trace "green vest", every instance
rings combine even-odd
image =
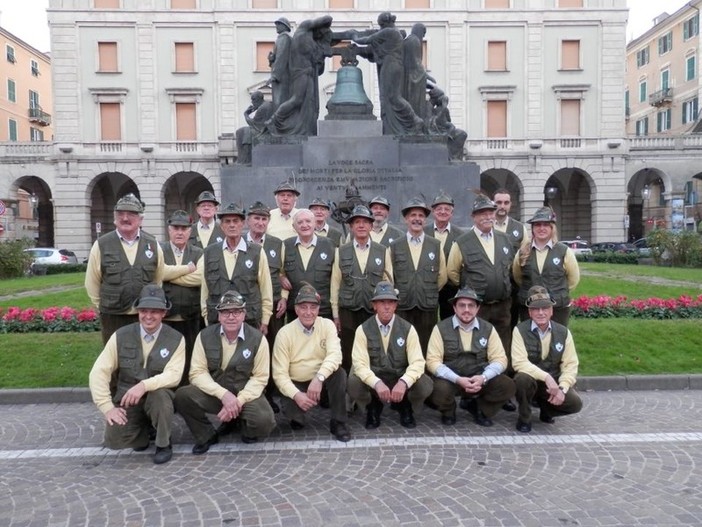
[[[118,406],[122,398],[128,390],[143,380],[150,378],[162,373],[178,347],[183,337],[179,332],[166,325],[162,324],[158,337],[154,343],[152,349],[147,358],[145,368],[143,364],[142,340],[139,323],[133,323],[118,329],[115,333],[118,353],[118,368],[114,374],[116,378],[116,389],[113,396],[113,403]]]
[[[532,321],[529,319],[518,324],[517,328],[523,339],[527,353],[530,362],[550,374],[557,383],[561,372],[562,355],[565,348],[565,344],[568,332],[566,327],[551,320],[551,341],[548,354],[543,360],[541,357],[542,349],[540,336],[531,330],[531,325]]]
[[[449,232],[444,243],[443,249],[445,257],[448,260],[449,253],[451,248],[454,243],[465,231],[455,226],[451,222],[450,227],[451,227]],[[432,221],[430,224],[425,226],[424,230],[425,234],[431,237],[435,237],[434,223]]]
[[[400,317],[395,315],[388,342],[388,349],[384,351],[380,330],[378,326],[377,317],[373,316],[363,323],[362,327],[367,339],[367,347],[370,363],[370,367],[374,374],[382,379],[390,379],[394,382],[404,374],[409,365],[406,346],[411,324]]]
[[[335,256],[335,248],[333,242],[325,237],[317,236],[317,242],[305,270],[296,245],[297,237],[290,237],[283,242],[285,247],[285,259],[284,264],[285,274],[293,286],[289,296],[291,300],[288,304],[289,310],[293,311],[294,303],[302,283],[306,282],[313,286],[321,298],[320,310],[319,315],[323,317],[330,318],[332,314],[330,299],[330,292],[331,274]]]
[[[247,250],[239,252],[231,278],[227,274],[222,245],[208,245],[204,252],[204,278],[208,288],[207,309],[208,324],[212,324],[218,321],[216,306],[224,293],[230,290],[235,290],[241,294],[246,301],[246,322],[255,326],[260,325],[262,313],[261,293],[258,281],[259,264],[262,249],[260,245],[247,243]]]
[[[475,230],[471,229],[456,241],[462,255],[463,261],[461,269],[460,287],[472,287],[483,299],[483,303],[501,301],[511,297],[511,267],[514,255],[509,239],[504,233],[493,230],[495,253],[495,265],[489,259]]]
[[[417,268],[414,267],[407,237],[403,235],[401,239],[394,241],[391,245],[391,255],[396,288],[399,290],[399,297],[398,310],[406,310],[417,308],[426,311],[431,311],[437,309],[439,294],[438,281],[441,251],[440,242],[434,238],[425,235]]]
[[[530,288],[535,285],[540,285],[545,287],[556,302],[555,307],[567,307],[570,303],[570,297],[564,262],[567,249],[566,245],[559,242],[549,249],[541,273],[539,273],[536,254],[536,250],[532,248],[525,265],[521,267],[522,273],[522,283],[518,293],[518,299],[521,305],[524,305]]]
[[[274,308],[275,311],[278,300],[281,298],[281,293],[282,287],[280,283],[280,272],[282,268],[282,240],[274,236],[266,234],[264,240],[263,248],[268,262],[272,284]]]
[[[224,234],[219,223],[215,222],[209,241],[208,245],[218,244],[222,244],[225,238]],[[199,236],[198,227],[199,221],[192,224],[191,234],[188,240],[188,244],[199,248],[204,249],[202,242]]]
[[[440,321],[437,326],[442,338],[444,352],[443,357],[443,363],[453,371],[460,376],[469,377],[481,374],[489,363],[488,358],[488,345],[493,326],[483,319],[478,319],[480,328],[473,330],[472,335],[471,350],[463,349],[460,332],[460,328],[453,328],[453,316]]]
[[[400,239],[405,236],[403,232],[399,229],[388,224],[384,235],[382,239],[378,242],[385,247],[388,248],[391,244],[393,242]]]
[[[199,317],[201,312],[200,303],[200,287],[186,287],[170,282],[164,281],[163,288],[167,298],[171,301],[172,305],[167,316],[174,316],[179,315],[185,320],[187,320]],[[183,262],[197,262],[204,251],[197,247],[187,244],[183,253]],[[176,261],[171,244],[168,242],[161,244],[164,256],[164,263],[168,265],[175,265]]]
[[[505,233],[510,241],[514,252],[516,253],[519,249],[523,241],[524,237],[524,227],[522,223],[508,216],[508,220]]]
[[[378,243],[370,241],[369,252],[365,270],[361,272],[353,241],[343,245],[339,249],[339,266],[341,273],[341,283],[339,291],[339,308],[355,311],[364,310],[369,313],[373,313],[371,301],[375,287],[383,278],[385,267],[386,248]]]
[[[137,251],[133,265],[130,265],[116,230],[98,238],[98,244],[101,255],[100,268],[102,276],[100,287],[100,302],[99,309],[101,313],[110,314],[121,314],[129,310],[140,294],[144,286],[154,282],[158,265],[158,244],[154,237],[142,231],[139,235]]]
[[[262,333],[248,324],[244,324],[244,341],[237,339],[236,350],[228,364],[223,367],[222,362],[222,342],[220,332],[221,324],[217,323],[209,326],[200,333],[201,342],[205,351],[209,373],[215,382],[236,395],[243,389],[250,378],[253,370],[255,358],[263,337]]]

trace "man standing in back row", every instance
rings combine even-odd
[[[199,219],[193,226],[188,242],[196,247],[204,248],[211,244],[220,243],[224,240],[224,233],[217,222],[215,217],[219,203],[211,191],[202,191],[195,202],[197,215]]]

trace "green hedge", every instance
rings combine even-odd
[[[35,275],[50,275],[74,273],[81,272],[85,272],[87,268],[87,264],[59,264],[53,265],[39,264],[37,265],[32,265],[31,269],[31,273]]]
[[[600,252],[587,255],[577,254],[576,259],[581,262],[605,263],[618,264],[629,264],[638,265],[640,256],[636,253],[617,253],[609,251],[607,252]]]

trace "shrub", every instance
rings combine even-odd
[[[98,331],[100,327],[100,320],[94,309],[77,310],[70,307],[52,307],[41,310],[32,308],[22,309],[18,307],[9,307],[6,311],[0,310],[0,333],[59,332],[85,332]]]
[[[632,318],[655,319],[695,319],[702,318],[702,294],[695,298],[683,295],[676,299],[649,298],[644,300],[629,300],[624,296],[611,297],[604,295],[592,297],[582,296],[572,301],[571,315],[580,318]]]
[[[698,267],[702,266],[702,239],[697,233],[690,231],[673,232],[668,230],[660,229],[654,229],[647,237],[647,243],[650,248],[652,256],[656,265],[666,264],[681,267]]]
[[[0,242],[0,279],[21,277],[26,274],[32,261],[32,257],[29,253],[25,253],[24,249],[31,247],[32,243],[29,239],[25,238],[20,240],[11,240]]]
[[[62,264],[58,265],[51,265],[47,266],[46,273],[47,275],[64,274],[72,273],[85,272],[87,268],[87,264]]]
[[[610,251],[599,252],[589,256],[589,261],[597,263],[626,264],[630,264],[637,265],[639,257],[638,253],[618,253]]]

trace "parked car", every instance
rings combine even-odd
[[[24,250],[24,252],[29,253],[33,258],[32,266],[33,265],[77,264],[78,260],[74,252],[65,249],[49,248],[29,248]]]
[[[576,256],[579,255],[587,256],[592,255],[592,251],[587,241],[577,239],[579,240],[564,240],[562,243],[566,244],[573,252]]]
[[[591,245],[592,253],[611,252],[624,254],[633,253],[637,253],[638,250],[634,244],[625,242],[599,242]]]
[[[637,249],[640,256],[647,257],[651,255],[651,250],[647,242],[646,238],[641,238],[634,241],[633,244]]]

